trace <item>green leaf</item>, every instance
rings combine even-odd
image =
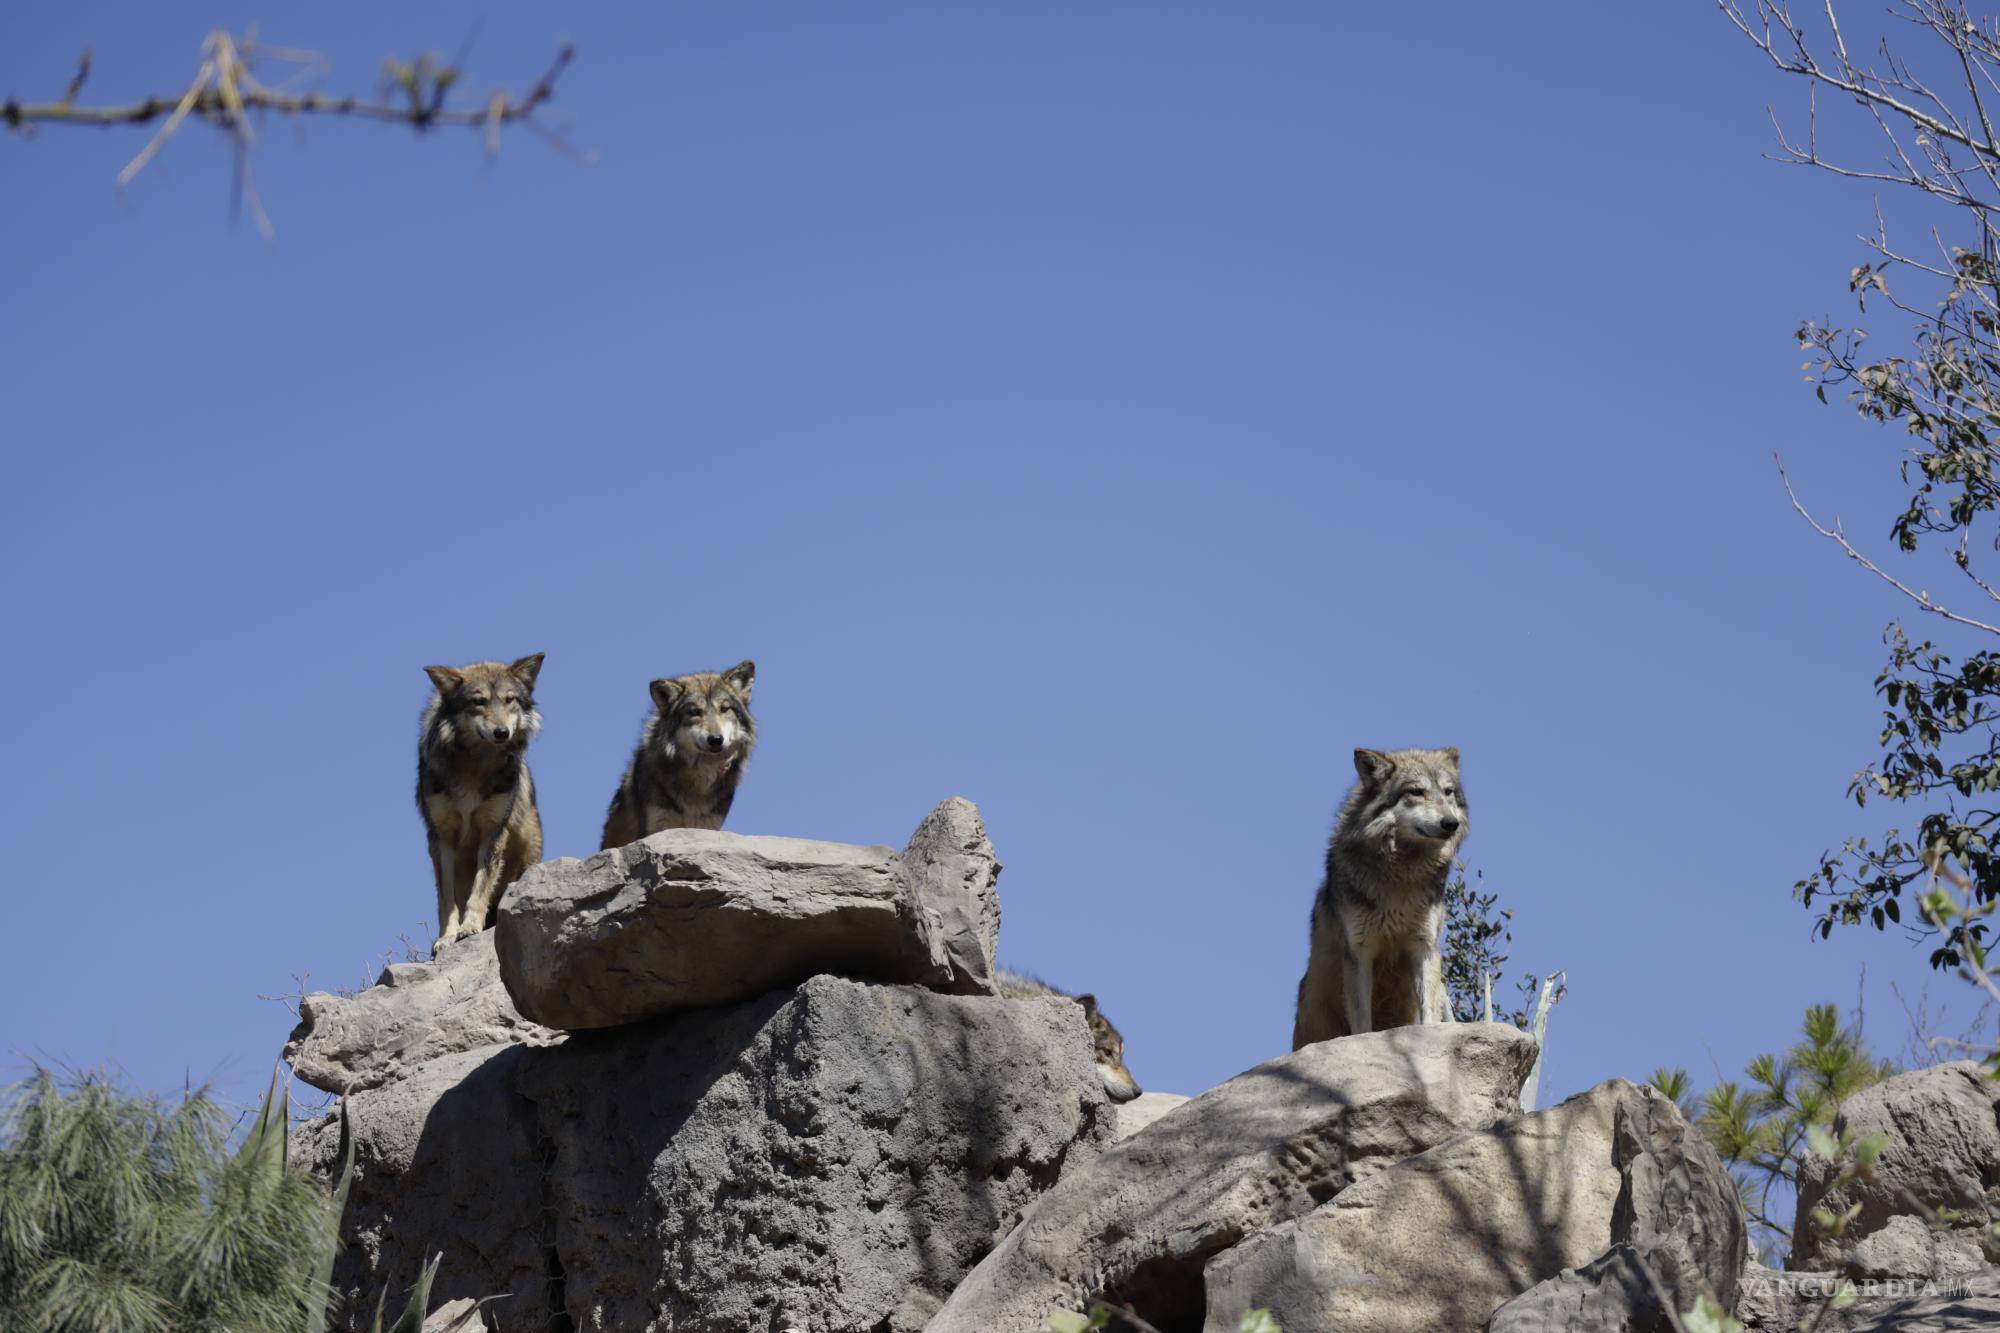
[[[1268,1309],[1256,1309],[1245,1313],[1239,1323],[1239,1333],[1281,1333],[1280,1326]]]
[[[1052,1314],[1046,1318],[1044,1326],[1046,1333],[1087,1333],[1092,1327],[1092,1318],[1080,1313],[1063,1311]]]
[[[249,1169],[250,1178],[267,1187],[279,1178],[285,1165],[288,1146],[289,1112],[288,1090],[284,1086],[281,1069],[275,1067],[271,1081],[263,1098],[257,1115],[236,1155],[237,1164]]]
[[[332,1278],[339,1247],[339,1230],[352,1180],[355,1158],[355,1145],[349,1117],[347,1100],[343,1097],[339,1110],[339,1170],[329,1203],[330,1217],[328,1230],[311,1265],[312,1282],[307,1292],[307,1317],[304,1333],[326,1333],[330,1302],[333,1296]]]
[[[423,1268],[404,1309],[387,1333],[421,1333],[427,1310],[431,1288],[443,1256],[441,1252]],[[377,1325],[379,1330],[380,1307],[378,1302]]]
[[[1694,1308],[1683,1315],[1680,1321],[1687,1333],[1744,1333],[1744,1326],[1735,1320],[1709,1297],[1704,1294],[1697,1302]]]

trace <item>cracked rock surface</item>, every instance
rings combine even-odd
[[[1043,1192],[1110,1145],[1116,1120],[1094,1071],[1081,1009],[1067,1001],[945,995],[919,986],[869,984],[823,975],[755,999],[573,1038],[554,1047],[505,1046],[445,1055],[349,1100],[358,1156],[335,1280],[360,1320],[380,1289],[406,1290],[425,1257],[443,1252],[434,1300],[506,1294],[484,1310],[497,1333],[579,1330],[920,1330],[964,1276]],[[335,1161],[339,1129],[329,1116],[300,1131],[302,1156],[323,1172]]]
[[[1024,1221],[967,1277],[931,1326],[932,1333],[1034,1333],[1051,1310],[1084,1310],[1094,1298],[1124,1304],[1164,1330],[1200,1329],[1205,1314],[1204,1266],[1255,1233],[1305,1215],[1346,1189],[1468,1130],[1484,1129],[1511,1114],[1536,1050],[1526,1034],[1502,1024],[1451,1024],[1394,1029],[1319,1043],[1253,1068],[1180,1106],[1071,1173],[1027,1211]]]

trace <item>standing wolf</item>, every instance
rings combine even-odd
[[[1439,948],[1446,878],[1467,829],[1466,801],[1460,782],[1459,751],[1450,748],[1386,753],[1357,748],[1354,758],[1360,781],[1344,799],[1328,848],[1325,877],[1312,912],[1309,961],[1299,989],[1292,1049],[1336,1037],[1418,1023],[1441,1023],[1450,1019]]]
[[[756,666],[748,659],[721,673],[700,673],[651,681],[650,692],[655,706],[609,808],[600,841],[601,850],[621,846],[669,828],[721,829],[757,736],[749,706]]]
[[[502,890],[542,857],[543,835],[525,749],[542,724],[532,693],[545,654],[537,653],[510,663],[480,662],[461,667],[425,667],[435,688],[422,716],[415,801],[425,825],[437,892],[439,937],[434,948],[485,929]]]

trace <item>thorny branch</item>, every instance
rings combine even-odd
[[[460,68],[425,55],[412,62],[388,61],[382,101],[296,90],[289,83],[269,87],[253,71],[259,60],[287,63],[307,73],[324,65],[316,55],[292,49],[260,46],[251,35],[240,39],[218,28],[203,40],[196,74],[186,90],[119,105],[79,106],[75,101],[91,73],[91,53],[86,49],[61,98],[53,102],[25,103],[11,96],[0,103],[0,124],[23,134],[49,124],[111,126],[162,123],[149,141],[116,177],[121,190],[157,155],[168,139],[191,118],[207,122],[229,136],[237,148],[236,190],[247,199],[265,236],[273,234],[251,181],[245,155],[256,143],[252,115],[327,116],[407,125],[419,133],[444,126],[480,130],[489,156],[498,151],[501,128],[518,123],[534,130],[568,154],[589,161],[535,115],[554,98],[558,81],[574,58],[574,48],[563,44],[541,77],[518,98],[498,89],[477,105],[453,105],[447,99],[463,77]]]

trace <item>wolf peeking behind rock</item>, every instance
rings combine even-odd
[[[749,706],[756,667],[747,659],[726,671],[652,680],[649,686],[654,705],[637,747],[610,804],[600,841],[601,850],[622,846],[668,828],[721,829],[757,736]]]
[[[1072,995],[1034,977],[1001,968],[996,977],[998,995],[1010,999],[1056,996],[1073,1000],[1082,1006],[1093,1045],[1093,1058],[1106,1094],[1113,1102],[1122,1103],[1137,1098],[1143,1092],[1123,1060],[1123,1039],[1117,1028],[1104,1016],[1093,994]]]
[[[432,666],[424,668],[435,688],[422,716],[415,800],[426,829],[437,894],[438,947],[487,928],[501,892],[542,856],[543,834],[525,750],[542,723],[532,693],[545,654],[537,653],[510,663],[480,662],[461,667]]]
[[[1358,748],[1353,755],[1360,780],[1343,801],[1327,851],[1325,876],[1313,908],[1308,966],[1299,988],[1292,1049],[1322,1040],[1417,1023],[1443,1023],[1450,1018],[1439,944],[1447,876],[1468,828],[1457,748],[1380,752]]]

